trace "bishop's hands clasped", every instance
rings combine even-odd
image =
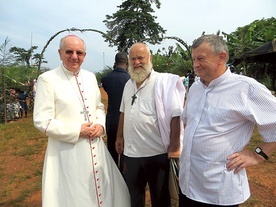
[[[81,127],[80,137],[89,138],[94,138],[102,136],[104,132],[103,126],[99,124],[91,125],[94,123],[90,122],[88,123],[82,124]]]

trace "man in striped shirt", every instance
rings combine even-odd
[[[226,65],[229,57],[226,43],[222,38],[217,35],[206,35],[200,37],[193,42],[192,49],[193,66],[195,74],[200,77],[200,81],[195,82],[190,88],[182,117],[183,122],[185,126],[183,144],[183,149],[180,159],[180,185],[181,191],[179,201],[179,206],[184,207],[229,206],[236,207],[248,199],[250,195],[249,186],[245,168],[259,163],[267,159],[276,149],[276,99],[266,87],[255,80],[248,77],[231,73],[230,69]],[[255,126],[256,124],[263,139],[263,143],[256,147],[255,151],[243,150],[250,140]]]

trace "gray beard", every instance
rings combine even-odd
[[[139,71],[135,71],[132,66],[129,66],[129,73],[131,77],[131,79],[133,79],[136,83],[140,83],[144,81],[147,78],[151,71],[152,67],[152,63],[151,62],[149,63],[145,65],[144,65],[143,69]]]

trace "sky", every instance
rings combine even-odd
[[[58,32],[65,29],[75,28],[82,29],[93,29],[106,32],[107,28],[103,22],[106,18],[106,15],[111,15],[119,10],[117,6],[122,4],[122,0],[51,0],[10,0],[8,1],[0,0],[0,45],[2,45],[7,37],[10,41],[8,47],[19,47],[27,50],[32,46],[39,46],[35,52],[40,54],[43,48],[51,37]],[[219,30],[228,33],[234,32],[239,27],[245,26],[256,20],[267,19],[267,18],[276,17],[276,5],[275,0],[172,0],[160,0],[161,4],[161,8],[157,9],[154,3],[152,6],[155,12],[151,14],[157,17],[156,21],[166,30],[165,36],[175,36],[180,38],[190,45],[192,41],[201,35],[204,30],[206,34],[214,34]],[[114,57],[116,53],[116,47],[109,47],[109,45],[99,33],[91,32],[71,32],[71,33],[79,36],[86,42],[87,50],[87,54],[84,62],[81,68],[94,72],[100,72],[107,66],[112,67],[114,62]],[[58,53],[59,42],[61,38],[70,32],[64,32],[58,35],[48,46],[43,56],[48,63],[41,66],[53,69],[61,64]],[[158,49],[174,46],[177,42],[174,40],[164,40],[160,45],[148,45],[154,54]]]

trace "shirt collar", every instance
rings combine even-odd
[[[68,75],[71,75],[78,76],[80,72],[80,68],[77,72],[73,72],[69,70],[62,64],[61,67],[64,72]]]
[[[215,79],[210,82],[208,86],[206,86],[202,83],[203,84],[205,88],[212,87],[220,83],[225,80],[229,77],[230,77],[232,73],[231,72],[229,68],[227,68],[227,69],[222,75]]]
[[[118,67],[116,68],[112,71],[122,72],[126,72],[127,74],[127,70],[123,68]]]

